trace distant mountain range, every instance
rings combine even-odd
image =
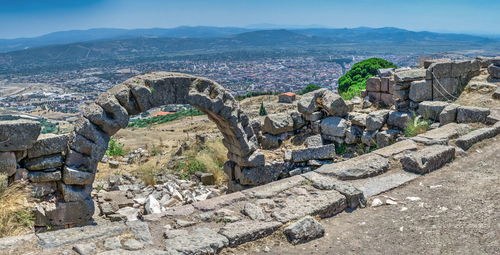
[[[218,27],[198,26],[194,27],[184,26],[172,28],[130,29],[124,29],[104,28],[84,30],[76,30],[56,32],[37,37],[29,38],[5,39],[0,39],[0,53],[46,46],[53,45],[58,45],[82,42],[110,40],[120,40],[138,38],[146,39],[159,38],[209,38],[232,37],[239,34],[264,30],[257,25],[251,28],[227,27]],[[358,28],[342,28],[340,29],[320,28],[288,29],[286,30],[300,35],[305,35],[328,38],[332,41],[339,42],[355,42],[364,41],[401,43],[426,41],[427,42],[448,42],[456,40],[462,42],[484,43],[493,41],[488,38],[463,34],[448,34],[428,32],[415,32],[402,29],[388,27],[386,28],[375,28],[362,27]],[[252,34],[262,39],[262,35],[271,36],[277,36],[278,41],[283,38],[283,29],[270,29],[265,32]],[[251,34],[243,35],[248,39]]]
[[[364,27],[348,29],[312,28],[296,29],[257,30],[247,28],[225,27],[179,27],[168,29],[97,29],[51,33],[40,37],[0,40],[0,63],[0,73],[19,72],[27,72],[31,70],[55,70],[72,66],[82,67],[91,63],[101,62],[112,63],[146,61],[176,57],[237,52],[267,52],[287,51],[295,53],[313,50],[352,54],[362,53],[367,54],[407,54],[413,52],[479,49],[490,48],[500,51],[500,40],[462,34],[448,34],[428,32],[416,32],[395,28],[368,28]]]

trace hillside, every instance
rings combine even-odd
[[[72,40],[79,40],[83,37],[90,41],[54,45],[9,52],[0,54],[0,74],[41,71],[52,71],[71,68],[81,68],[99,65],[112,65],[118,63],[132,63],[152,61],[178,57],[209,58],[219,57],[245,58],[261,54],[265,57],[272,57],[268,54],[282,54],[286,56],[297,54],[315,55],[334,54],[405,54],[416,53],[423,54],[447,51],[470,50],[500,50],[500,41],[474,36],[455,34],[444,34],[425,32],[415,32],[392,28],[375,29],[371,28],[341,29],[264,30],[254,31],[241,30],[236,28],[186,27],[173,30],[108,30],[64,32],[47,35],[45,42],[58,42],[62,43]],[[4,40],[0,44],[6,47],[14,47]],[[105,36],[106,31],[110,34]]]

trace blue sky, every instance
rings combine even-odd
[[[134,28],[173,27],[182,25],[231,26],[244,26],[264,23],[286,25],[306,25],[317,24],[326,27],[357,27],[361,26],[378,27],[392,26],[420,31],[455,32],[479,34],[500,34],[500,27],[498,18],[500,14],[500,1],[494,0],[323,0],[0,0],[0,38],[30,37],[57,31],[108,27],[109,28]]]

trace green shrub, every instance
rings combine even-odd
[[[338,92],[344,99],[348,100],[361,95],[361,91],[366,89],[366,82],[368,78],[377,74],[377,70],[383,68],[396,68],[397,66],[390,62],[383,59],[377,58],[369,58],[353,65],[351,69],[338,80]]]
[[[426,132],[430,127],[430,122],[427,120],[423,120],[420,115],[409,119],[407,125],[404,130],[404,133],[406,137],[412,137]]]
[[[346,153],[347,151],[347,147],[345,143],[340,143],[342,144],[336,143],[335,144],[335,148],[336,154],[337,154],[341,155]]]
[[[322,88],[323,87],[314,84],[310,84],[308,85],[297,93],[297,94],[301,95],[317,90]]]
[[[105,154],[109,156],[123,156],[127,153],[126,152],[122,143],[121,145],[116,139],[112,137],[109,142],[108,147],[108,148]]]
[[[266,116],[268,114],[267,111],[264,106],[263,102],[262,101],[260,107],[259,111],[259,115],[262,116]]]

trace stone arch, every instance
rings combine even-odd
[[[58,218],[61,222],[55,224],[66,224],[91,218],[94,210],[90,194],[98,163],[102,158],[107,148],[110,137],[115,134],[118,130],[127,127],[130,115],[135,115],[156,107],[169,104],[189,104],[206,113],[209,119],[214,121],[223,135],[223,143],[228,149],[228,163],[230,170],[235,167],[246,168],[261,166],[265,164],[264,155],[258,152],[258,142],[250,123],[248,116],[240,109],[238,103],[231,94],[220,85],[211,80],[181,73],[155,72],[131,78],[100,95],[96,101],[83,109],[82,115],[77,121],[68,145],[68,150],[59,189],[64,200],[57,204],[59,208],[68,207],[62,210]],[[78,219],[74,219],[70,214],[75,210],[84,210],[86,214],[79,213]]]

